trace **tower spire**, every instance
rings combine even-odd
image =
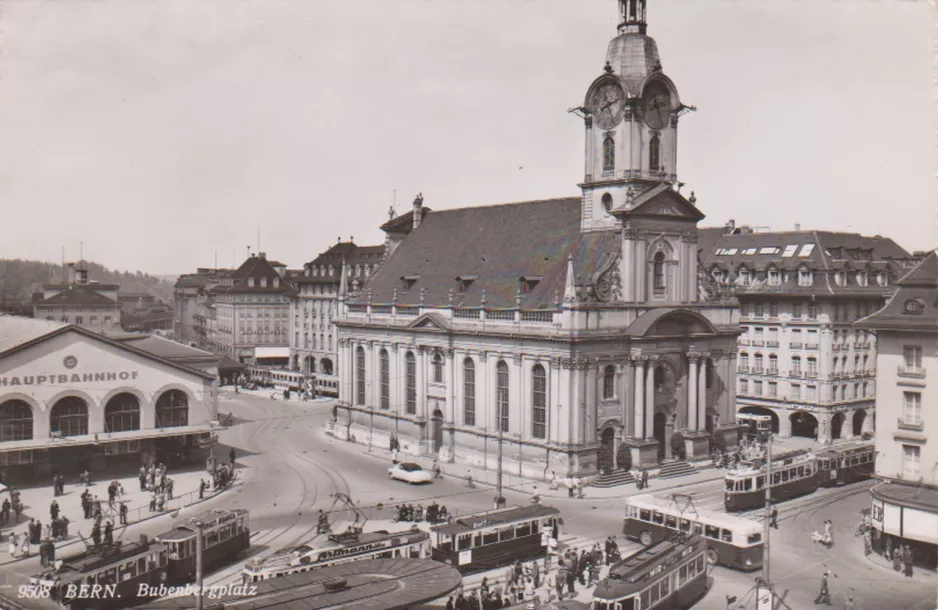
[[[619,0],[619,22],[618,29],[619,33],[634,33],[645,34],[647,25],[646,20],[646,8],[647,0]]]

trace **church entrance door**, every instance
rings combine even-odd
[[[664,413],[657,413],[654,415],[653,428],[654,437],[658,442],[658,452],[659,460],[664,458],[666,449],[666,424],[667,418]]]
[[[598,458],[598,466],[601,471],[612,471],[615,465],[615,432],[612,427],[608,427],[602,432],[601,439],[601,446]]]
[[[432,428],[433,452],[439,452],[443,444],[443,413],[438,409],[432,413]]]

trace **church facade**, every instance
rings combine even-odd
[[[504,471],[536,479],[547,474],[590,476],[622,464],[627,453],[633,466],[654,467],[667,459],[709,457],[711,435],[736,443],[735,396],[738,307],[703,287],[707,280],[698,259],[697,226],[703,217],[692,194],[688,200],[678,191],[676,146],[679,117],[690,108],[681,103],[676,86],[663,72],[655,41],[646,34],[646,1],[620,0],[618,34],[609,44],[604,70],[589,88],[579,114],[584,119],[586,143],[585,174],[579,197],[434,211],[418,195],[411,212],[385,223],[388,259],[358,292],[351,291],[342,279],[338,328],[340,391],[334,426],[335,435],[384,447],[396,436],[404,452],[495,469],[500,453]]]

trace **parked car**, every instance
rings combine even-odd
[[[422,483],[429,483],[433,480],[431,474],[422,469],[421,466],[415,463],[401,463],[393,466],[388,469],[389,478],[399,480],[413,484]]]

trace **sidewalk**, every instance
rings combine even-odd
[[[88,488],[92,495],[103,501],[104,522],[110,520],[114,525],[114,534],[116,539],[124,526],[119,525],[118,502],[123,500],[128,508],[128,527],[161,515],[178,511],[183,508],[212,498],[226,490],[212,491],[211,478],[204,470],[199,469],[187,472],[167,472],[174,483],[174,498],[166,502],[163,512],[150,512],[149,506],[152,493],[140,490],[138,478],[125,476],[96,481]],[[81,538],[77,535],[78,531],[89,540],[93,523],[91,519],[84,519],[81,504],[81,495],[86,488],[76,484],[66,484],[64,495],[55,497],[51,486],[36,487],[20,490],[24,508],[18,523],[13,524],[16,515],[11,512],[9,523],[1,524],[3,537],[0,547],[0,565],[28,559],[20,555],[12,558],[9,553],[9,541],[12,533],[21,535],[27,533],[30,520],[36,518],[45,526],[52,522],[49,508],[53,500],[58,500],[60,513],[69,519],[68,530],[70,538],[56,543],[57,557],[60,549],[81,544]],[[109,510],[107,487],[113,479],[123,484],[124,495],[115,502],[113,512]],[[198,496],[200,478],[210,484],[201,501]],[[31,545],[30,557],[38,556],[38,545]]]

